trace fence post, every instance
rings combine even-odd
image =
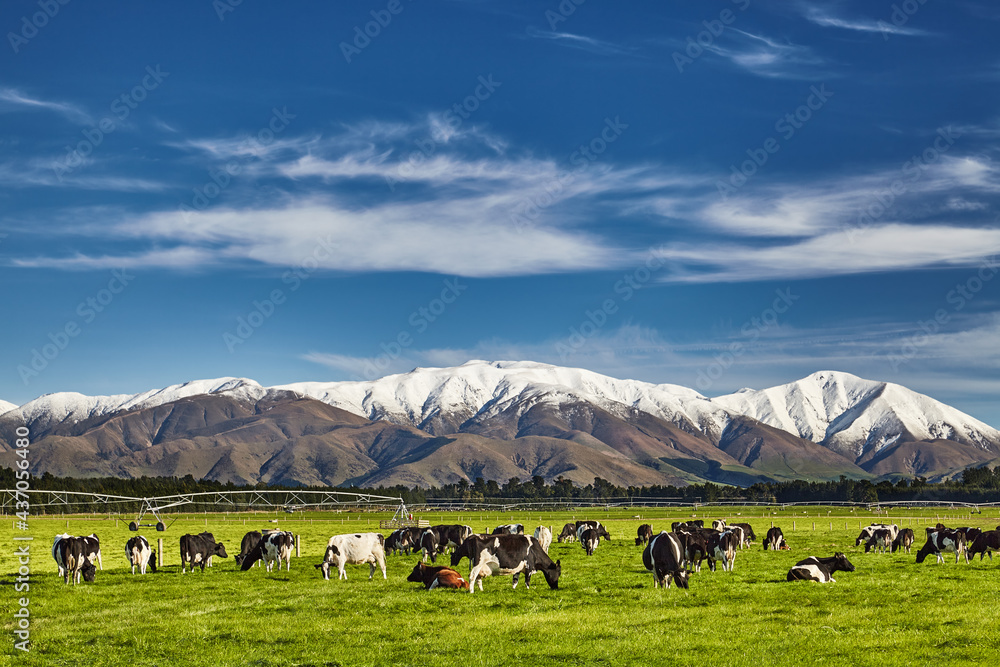
[[[163,539],[158,537],[157,542],[157,555],[158,567],[163,567]]]
[[[793,519],[792,528],[792,530],[795,531],[796,529],[796,523]]]

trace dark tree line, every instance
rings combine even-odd
[[[756,483],[746,487],[726,486],[709,482],[682,487],[663,485],[621,487],[597,476],[591,484],[579,486],[561,476],[549,484],[540,475],[524,481],[516,476],[502,483],[477,477],[472,484],[466,480],[437,487],[380,486],[376,488],[338,487],[338,490],[400,497],[408,504],[418,505],[432,499],[466,502],[487,502],[494,499],[516,499],[530,501],[560,500],[621,502],[630,499],[669,499],[681,502],[751,501],[762,502],[843,501],[865,503],[918,500],[944,500],[968,502],[987,502],[1000,500],[1000,465],[993,469],[984,466],[967,468],[957,480],[931,484],[921,477],[877,482],[852,479],[842,476],[837,481],[803,481]],[[134,497],[150,497],[202,492],[250,490],[325,490],[329,488],[279,485],[238,485],[209,480],[195,480],[190,474],[184,477],[96,478],[62,478],[46,473],[31,480],[31,489],[87,492]],[[16,488],[13,469],[0,468],[0,488]]]

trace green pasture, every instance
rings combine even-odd
[[[388,556],[388,580],[368,580],[368,566],[348,566],[347,581],[324,581],[315,567],[331,534],[378,530],[379,520],[391,517],[374,513],[224,514],[170,515],[167,531],[139,530],[152,544],[164,540],[164,567],[155,574],[131,576],[124,552],[130,517],[79,516],[31,518],[29,532],[15,530],[13,517],[4,517],[0,532],[0,615],[4,627],[2,664],[47,665],[443,665],[824,665],[996,664],[1000,657],[1000,560],[916,565],[914,554],[867,554],[853,544],[861,525],[886,520],[916,529],[919,549],[924,528],[937,522],[993,528],[1000,524],[1000,513],[994,508],[970,516],[966,510],[897,510],[888,515],[844,508],[773,509],[704,507],[697,510],[647,509],[504,513],[464,512],[418,514],[432,523],[465,523],[477,531],[516,520],[530,532],[538,525],[550,525],[556,534],[567,520],[591,518],[605,522],[613,538],[588,558],[579,544],[553,544],[549,555],[563,562],[559,590],[550,590],[539,573],[528,591],[522,581],[515,591],[508,576],[487,578],[483,592],[429,591],[405,581],[418,556]],[[675,520],[696,518],[749,522],[759,536],[755,547],[737,553],[734,573],[704,571],[692,576],[690,591],[654,589],[634,541],[637,526],[649,522],[657,532]],[[237,571],[233,559],[245,531],[278,527],[301,535],[301,557],[293,558],[291,572]],[[94,583],[67,587],[58,575],[50,552],[54,534],[99,534],[104,566]],[[211,530],[231,554],[204,571],[180,575],[178,540],[182,534]],[[828,585],[784,581],[789,566],[810,555],[827,556],[843,550],[857,569]],[[32,536],[30,592],[15,593],[15,536]],[[29,597],[31,644],[28,654],[14,649],[14,615],[20,597]],[[782,528],[792,551],[763,552],[759,541],[772,523]],[[457,568],[467,577],[468,560]]]

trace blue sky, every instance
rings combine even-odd
[[[198,378],[245,375],[265,384],[360,378],[475,359],[527,359],[588,368],[611,375],[693,386],[709,396],[791,381],[825,368],[908,385],[1000,427],[1000,172],[997,162],[1000,139],[1000,8],[989,2],[600,2],[431,1],[237,4],[208,1],[134,5],[7,1],[0,10],[0,262],[4,307],[0,397],[17,404],[54,391],[124,394]]]

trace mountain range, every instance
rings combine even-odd
[[[790,384],[710,398],[683,386],[617,379],[585,370],[524,361],[475,361],[451,368],[418,368],[408,373],[359,382],[310,382],[267,387],[242,377],[194,381],[132,395],[90,396],[69,392],[45,395],[20,406],[0,401],[0,465],[13,467],[15,429],[27,425],[32,443],[31,472],[67,476],[185,476],[246,483],[376,486],[398,484],[428,486],[482,477],[501,481],[538,475],[550,482],[560,476],[585,485],[598,476],[618,485],[687,484],[707,481],[743,485],[765,480],[923,477],[936,481],[1000,457],[1000,431],[934,399],[892,383],[867,380],[843,372],[821,371]]]

